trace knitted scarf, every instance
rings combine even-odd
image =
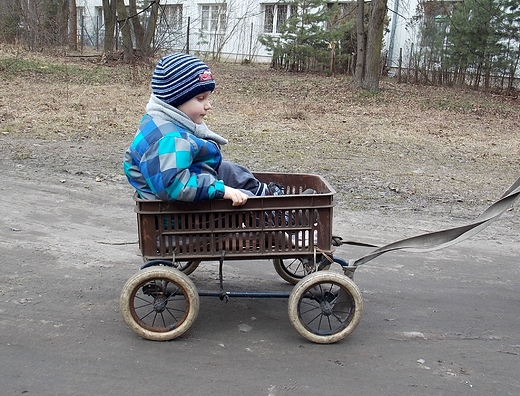
[[[157,118],[169,121],[185,129],[197,137],[206,140],[211,140],[221,145],[228,144],[227,140],[209,129],[205,123],[199,124],[194,123],[193,121],[182,112],[157,98],[154,94],[152,94],[146,108],[147,114],[154,118]]]

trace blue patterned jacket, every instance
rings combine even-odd
[[[219,146],[212,141],[199,138],[172,122],[153,118],[149,115],[145,114],[132,143],[125,154],[123,168],[128,180],[143,199],[158,199],[168,201],[177,201],[196,202],[205,200],[222,198],[224,194],[224,183],[217,179],[217,171],[222,161],[222,156]]]

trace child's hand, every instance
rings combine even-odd
[[[247,202],[248,196],[244,193],[241,191],[231,187],[225,186],[224,197],[224,199],[228,199],[232,200],[232,205],[235,206],[239,206],[244,204]]]

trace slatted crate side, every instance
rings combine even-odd
[[[314,175],[264,174],[258,174],[260,179],[271,180],[289,187],[294,193],[281,196],[251,197],[244,206],[234,207],[226,200],[216,200],[194,203],[135,200],[138,219],[139,238],[142,255],[147,258],[171,258],[175,249],[175,257],[180,260],[204,259],[218,259],[225,249],[227,258],[263,257],[270,255],[274,257],[292,257],[313,254],[315,246],[324,251],[330,251],[332,236],[333,191],[323,179]],[[299,194],[307,188],[312,188],[318,193],[311,195]]]

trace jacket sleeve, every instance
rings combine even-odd
[[[221,153],[217,146],[212,143],[192,136],[188,138],[183,134],[171,133],[164,136],[148,148],[140,160],[139,168],[153,194],[162,200],[172,200],[190,202],[195,202],[212,199],[222,198],[224,194],[224,183],[216,178],[215,168],[221,163]]]

